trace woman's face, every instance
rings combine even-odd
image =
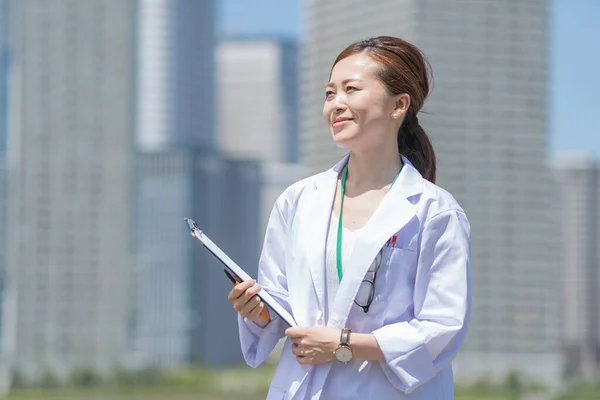
[[[335,143],[340,147],[352,150],[366,149],[390,144],[396,146],[396,135],[405,112],[397,106],[403,101],[403,96],[391,96],[377,76],[379,65],[366,54],[360,53],[344,58],[335,65],[331,74],[331,79],[326,88],[323,116],[329,128]],[[398,117],[394,118],[395,113]]]

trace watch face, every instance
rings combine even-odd
[[[343,363],[348,363],[352,358],[352,352],[349,348],[344,346],[341,346],[337,348],[335,352],[335,356],[337,360]]]

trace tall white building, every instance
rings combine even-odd
[[[220,263],[192,238],[183,218],[188,217],[196,220],[203,231],[235,260],[250,271],[256,271],[259,247],[260,165],[255,161],[223,154],[218,147],[215,125],[218,107],[215,64],[215,0],[140,0],[138,14],[138,69],[137,86],[136,141],[138,152],[135,189],[136,198],[135,237],[136,281],[131,360],[137,366],[177,366],[194,363],[224,366],[242,362],[242,355],[238,343],[236,314],[226,298],[231,286]]]
[[[220,41],[217,51],[217,73],[219,108],[217,124],[219,148],[225,153],[238,157],[257,159],[261,164],[261,187],[260,238],[264,234],[271,210],[278,196],[292,183],[306,176],[306,168],[298,163],[299,144],[298,50],[297,45],[289,40],[277,37],[239,37]]]
[[[600,370],[600,165],[588,156],[582,154],[556,157],[552,162],[558,197],[560,228],[557,232],[560,238],[561,248],[561,276],[562,289],[561,314],[561,343],[565,361],[565,373],[570,374],[581,374],[593,378]]]
[[[10,361],[6,356],[6,352],[2,345],[2,338],[4,329],[2,315],[5,292],[4,288],[6,283],[6,264],[7,258],[6,254],[7,236],[8,227],[6,222],[8,197],[7,184],[6,155],[6,138],[8,122],[8,109],[7,105],[8,91],[8,79],[10,71],[9,35],[9,25],[8,4],[6,0],[0,0],[0,394],[5,394],[9,388],[10,384]]]
[[[546,0],[508,1],[385,0],[374,2],[309,0],[308,5],[308,33],[303,54],[302,131],[304,135],[301,156],[313,173],[330,168],[342,153],[332,142],[321,116],[325,88],[334,59],[350,42],[380,35],[397,36],[411,41],[422,49],[432,65],[434,78],[432,93],[419,117],[421,123],[431,135],[438,158],[438,184],[451,192],[465,209],[472,225],[473,311],[468,338],[456,364],[457,378],[475,378],[486,374],[502,380],[509,370],[521,371],[521,375],[552,383],[561,372],[557,291],[558,287],[558,239],[551,218],[551,182],[545,159],[547,144],[547,4]]]
[[[107,367],[118,361],[126,348],[127,294],[131,269],[130,248],[132,144],[134,41],[134,1],[31,1],[12,0],[8,3],[11,70],[7,100],[8,120],[7,132],[8,214],[7,272],[2,316],[3,348],[14,367],[29,375],[35,375],[48,366],[59,373],[78,365]]]
[[[217,73],[219,108],[218,131],[218,139],[220,147],[224,152],[238,156],[256,158],[266,162],[297,162],[299,153],[298,126],[297,61],[297,44],[281,38],[239,38],[225,40],[220,43],[217,49]]]
[[[8,4],[6,0],[0,0],[0,152],[4,159],[4,154],[6,146],[6,133],[8,120],[7,115],[8,78],[9,74],[10,57],[9,46],[9,25]]]
[[[144,151],[151,151],[175,145],[215,148],[214,125],[216,106],[214,84],[215,1],[211,0],[137,0],[137,36],[136,115],[137,147]]]

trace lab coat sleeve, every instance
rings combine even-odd
[[[414,292],[414,319],[384,326],[373,333],[385,358],[381,365],[388,380],[398,389],[408,394],[432,378],[453,360],[464,340],[470,316],[471,298],[470,253],[470,225],[464,213],[459,210],[446,210],[432,217],[424,223],[418,258]]]
[[[257,283],[266,291],[284,308],[291,313],[288,298],[287,282],[285,272],[285,242],[287,227],[287,223],[281,201],[277,201],[272,210],[267,227],[259,264]],[[247,364],[254,368],[263,363],[283,336],[287,326],[283,320],[277,316],[274,312],[270,311],[271,321],[263,329],[253,322],[238,315],[238,322],[240,339],[243,356]]]

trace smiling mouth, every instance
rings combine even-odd
[[[337,127],[343,126],[346,123],[352,121],[352,119],[342,119],[333,122],[332,127],[336,128]]]

